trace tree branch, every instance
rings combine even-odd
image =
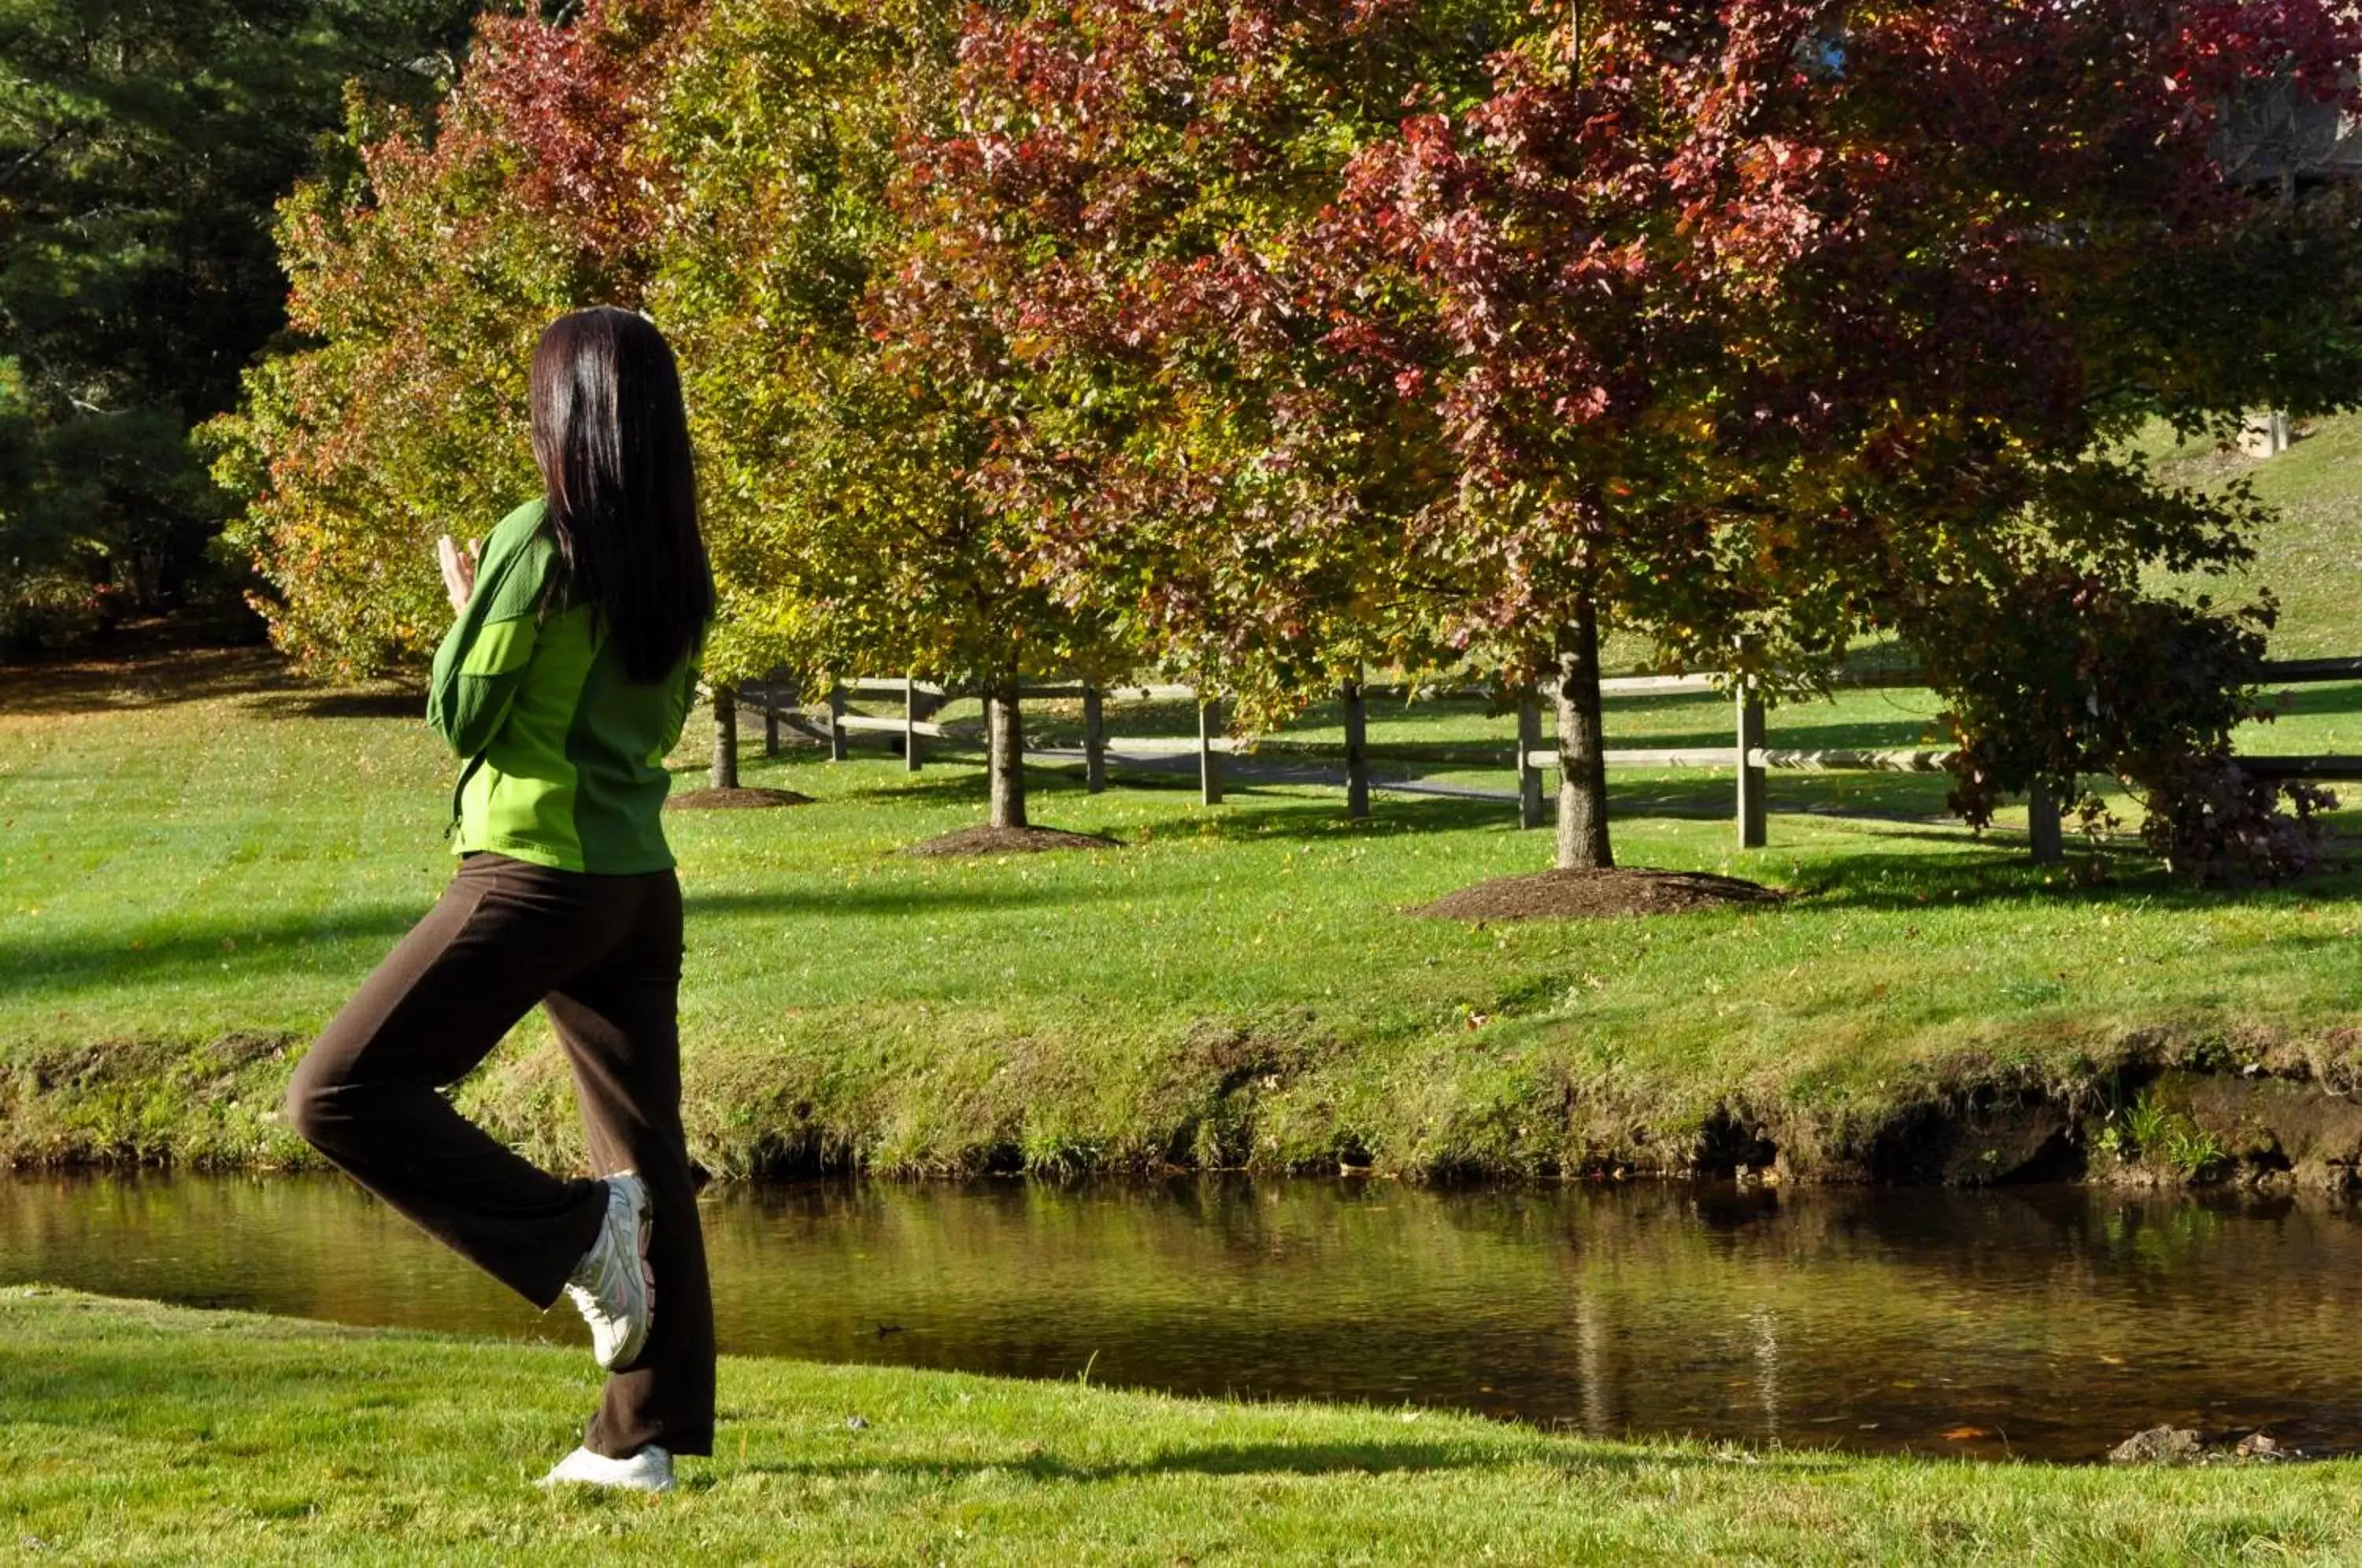
[[[18,178],[33,165],[82,128],[79,125],[69,125],[60,127],[39,145],[29,149],[4,170],[0,170],[0,191],[6,191],[13,187]]]

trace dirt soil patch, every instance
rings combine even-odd
[[[905,853],[916,856],[977,856],[1001,854],[1027,854],[1063,850],[1090,850],[1120,847],[1119,841],[1103,836],[1034,827],[1001,828],[984,826],[956,831],[911,845]]]
[[[729,789],[700,789],[674,794],[667,801],[668,808],[689,810],[723,809],[760,809],[812,804],[811,798],[791,790],[754,788]]]
[[[1410,912],[1421,917],[1472,922],[1539,919],[1597,919],[1690,912],[1738,906],[1777,905],[1788,895],[1749,881],[1708,874],[1617,868],[1605,871],[1561,870],[1495,879],[1458,891]]]

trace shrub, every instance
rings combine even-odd
[[[1983,585],[1932,615],[1918,632],[1932,681],[1949,700],[1945,722],[1957,745],[1950,805],[1974,825],[1985,825],[2003,796],[2041,787],[2066,803],[2081,799],[2080,780],[2099,775],[2129,787],[2143,804],[2142,841],[2170,867],[2204,885],[2279,880],[2319,866],[2323,835],[2318,815],[2334,798],[2309,784],[2257,779],[2240,769],[2232,756],[2233,734],[2241,724],[2275,716],[2254,685],[2274,611],[2269,602],[2226,611],[2203,599],[2186,601],[2146,596],[2125,580],[2047,561],[2025,571],[2003,592]]]
[[[56,569],[24,572],[0,571],[0,655],[14,657],[68,649],[86,640],[103,627],[105,618],[105,593],[77,574]]]

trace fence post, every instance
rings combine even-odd
[[[916,729],[918,719],[918,692],[915,673],[905,679],[905,700],[904,757],[906,773],[915,773],[921,770],[922,764],[920,737]]]
[[[1364,819],[1370,814],[1370,784],[1366,749],[1366,703],[1363,685],[1357,678],[1342,683],[1344,740],[1347,775],[1347,814],[1350,819]]]
[[[1762,848],[1769,843],[1765,770],[1753,763],[1752,754],[1765,745],[1766,721],[1764,705],[1753,680],[1742,678],[1738,695],[1738,778],[1737,818],[1739,846],[1743,849]]]
[[[1087,682],[1084,688],[1084,747],[1086,755],[1086,785],[1087,793],[1101,793],[1106,786],[1106,734],[1103,698],[1098,684]]]
[[[1518,784],[1519,824],[1522,829],[1536,829],[1543,824],[1543,769],[1534,765],[1531,756],[1541,748],[1541,721],[1539,699],[1530,689],[1520,696],[1518,713],[1518,744],[1517,774]]]
[[[1220,759],[1213,744],[1216,733],[1220,726],[1219,700],[1200,699],[1198,706],[1198,744],[1201,786],[1201,804],[1213,806],[1222,804],[1223,790]]]
[[[2064,858],[2063,823],[2058,800],[2046,788],[2037,783],[2028,792],[2029,832],[2032,857],[2035,865],[2062,865]]]
[[[828,695],[830,761],[840,762],[846,760],[848,755],[847,734],[842,722],[845,714],[846,698],[842,683],[833,683]]]

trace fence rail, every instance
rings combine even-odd
[[[1083,762],[1087,790],[1103,790],[1111,754],[1141,758],[1198,756],[1201,799],[1210,805],[1223,799],[1222,757],[1257,753],[1345,762],[1349,815],[1367,815],[1374,760],[1515,768],[1520,824],[1539,828],[1546,819],[1544,776],[1562,767],[1562,754],[1543,744],[1540,694],[1483,685],[1347,684],[1342,690],[1344,742],[1238,739],[1222,734],[1220,701],[1188,685],[1154,683],[1115,686],[1067,681],[1020,684],[1016,700],[1079,700],[1084,705]],[[1768,713],[1759,692],[1739,675],[1703,673],[1607,678],[1600,685],[1606,696],[1717,691],[1734,702],[1733,743],[1651,749],[1609,748],[1602,757],[1609,768],[1667,771],[1728,771],[1738,775],[1734,815],[1741,847],[1762,847],[1769,834],[1764,784],[1771,772],[1927,774],[1945,772],[1957,753],[1937,747],[1799,750],[1767,745]],[[900,736],[906,768],[920,771],[928,748],[971,748],[976,745],[928,716],[966,692],[907,677],[847,679],[830,688],[826,724],[815,727],[777,681],[747,684],[740,696],[765,712],[767,748],[775,751],[782,722],[828,744],[833,759],[844,759],[850,737],[862,733]],[[1515,747],[1372,745],[1367,739],[1367,704],[1372,698],[1484,698],[1514,706],[1518,729]],[[1196,736],[1137,736],[1111,744],[1107,723],[1108,705],[1155,701],[1192,702],[1198,717]],[[2271,779],[2362,780],[2362,755],[2243,756],[2238,764],[2252,777]],[[2362,680],[2362,657],[2265,661],[2255,669],[2257,685],[2268,686]],[[2028,800],[2030,837],[2037,862],[2060,858],[2063,834],[2058,804],[2038,790]],[[1834,687],[1909,689],[1925,684],[1921,673],[1903,668],[1839,672],[1827,682]],[[854,712],[849,703],[855,696],[900,697],[903,711],[898,717]]]

